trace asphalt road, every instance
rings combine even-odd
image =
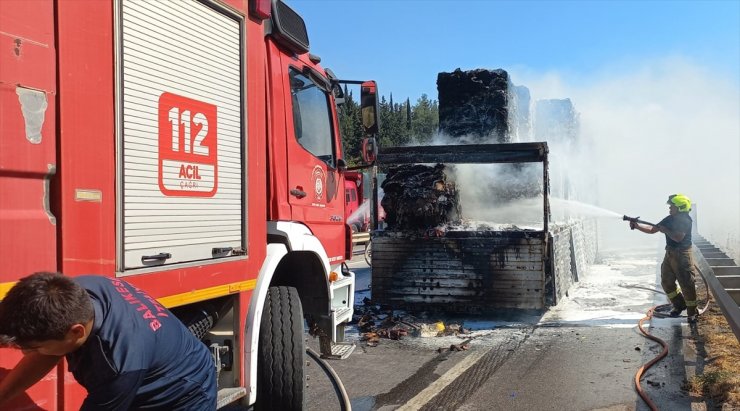
[[[543,315],[525,315],[517,317],[454,319],[475,330],[469,336],[431,337],[408,337],[398,341],[383,339],[377,347],[368,347],[354,328],[348,331],[349,338],[357,342],[357,349],[348,359],[330,361],[348,391],[354,410],[649,410],[634,390],[634,376],[639,367],[660,353],[660,346],[644,338],[637,328],[638,321],[650,307],[667,302],[658,287],[660,250],[644,249],[616,253],[602,252],[602,260],[570,290],[569,297]],[[648,371],[641,384],[660,410],[705,409],[703,405],[680,388],[696,367],[702,367],[701,356],[693,352],[692,333],[684,318],[674,319],[654,319],[649,332],[669,343],[670,355]],[[339,403],[329,380],[317,364],[310,361],[307,405],[310,410],[340,410]],[[356,302],[369,295],[370,270],[359,256],[349,262],[358,279]],[[438,349],[469,340],[468,351],[439,353]],[[316,341],[309,338],[309,344],[317,349]]]

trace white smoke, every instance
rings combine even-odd
[[[513,75],[517,82],[530,88],[533,99],[570,97],[580,115],[582,137],[593,145],[593,156],[575,159],[567,165],[571,175],[594,175],[596,184],[590,187],[596,198],[597,205],[628,215],[639,215],[645,220],[657,222],[669,213],[665,202],[669,194],[680,193],[688,195],[697,206],[699,233],[729,253],[736,259],[740,259],[740,115],[740,89],[736,79],[696,62],[673,57],[650,61],[617,70],[605,70],[590,79],[575,79],[553,73],[539,74],[523,71]],[[628,232],[630,241],[639,237]]]
[[[448,164],[445,170],[448,181],[454,181],[459,192],[459,200],[463,217],[468,225],[477,222],[491,226],[511,226],[530,229],[542,229],[544,216],[544,206],[542,195],[512,200],[509,195],[504,198],[496,198],[496,193],[506,193],[511,188],[522,193],[530,183],[539,184],[543,178],[542,163],[530,164],[521,164],[519,170],[513,172],[511,164]],[[496,141],[483,141],[477,136],[465,136],[451,137],[443,133],[436,133],[427,145],[456,145],[490,143]],[[416,141],[409,145],[418,145]]]

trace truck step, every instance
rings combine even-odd
[[[355,343],[342,342],[332,344],[331,354],[321,354],[321,358],[327,359],[331,359],[340,360],[345,359],[349,357],[356,347]]]
[[[233,388],[225,388],[219,389],[218,394],[217,405],[217,409],[220,409],[246,396],[247,394],[247,389],[244,387],[235,387]]]

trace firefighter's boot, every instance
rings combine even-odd
[[[696,323],[698,319],[698,311],[696,306],[692,306],[688,306],[687,308],[687,312],[688,322],[691,323]]]
[[[679,292],[676,297],[672,298],[671,301],[673,308],[669,314],[672,317],[678,317],[683,310],[687,308],[683,295]]]

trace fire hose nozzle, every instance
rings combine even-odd
[[[625,215],[623,217],[624,222],[625,221],[629,221],[631,222],[644,224],[652,226],[656,226],[656,224],[645,221],[639,219],[639,215],[638,217],[629,217]]]
[[[637,217],[630,217],[626,215],[624,215],[623,218],[624,221],[629,221],[632,223],[637,223],[639,216]],[[631,225],[629,229],[634,230],[634,226]]]

